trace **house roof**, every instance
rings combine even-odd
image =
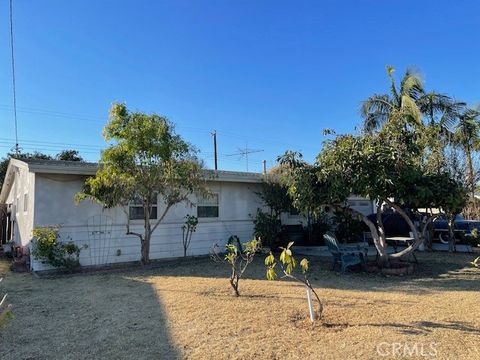
[[[72,161],[50,160],[16,159],[12,158],[9,163],[6,176],[0,194],[0,204],[5,201],[10,188],[13,183],[15,174],[15,169],[22,168],[34,173],[77,175],[91,176],[95,174],[99,167],[98,163]],[[210,181],[236,182],[247,183],[260,183],[263,175],[259,173],[216,170],[205,170],[205,177]]]

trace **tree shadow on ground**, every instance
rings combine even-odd
[[[164,359],[173,359],[181,357],[168,331],[166,314],[157,294],[150,284],[129,279],[117,274],[91,276],[61,277],[53,279],[37,279],[28,274],[10,274],[5,280],[10,302],[14,305],[14,319],[0,333],[1,359],[143,359],[147,358]]]
[[[382,323],[367,323],[359,325],[354,325],[352,326],[378,327],[383,328],[388,327],[392,328],[397,329],[400,333],[408,335],[425,335],[430,333],[436,329],[443,329],[451,331],[457,331],[465,333],[470,333],[480,335],[480,329],[473,326],[470,323],[457,321],[458,322],[443,322],[445,323],[426,321],[422,321],[418,322],[415,322],[411,324],[395,323],[388,322]]]
[[[473,291],[480,289],[480,271],[470,266],[469,262],[473,259],[471,254],[446,253],[437,252],[433,253],[421,253],[417,255],[419,263],[414,274],[402,276],[385,276],[381,274],[372,274],[363,272],[360,268],[354,269],[344,274],[331,270],[332,264],[332,259],[327,257],[305,256],[310,260],[309,277],[314,286],[333,289],[367,291],[401,291],[426,294],[435,291],[450,291],[454,290]],[[134,270],[146,276],[160,275],[165,276],[177,276],[215,278],[223,278],[227,279],[230,275],[230,269],[226,264],[216,263],[207,257],[184,259],[177,262],[159,263],[153,268],[146,268]],[[265,280],[265,267],[263,263],[265,255],[258,255],[254,261],[245,272],[244,279]]]

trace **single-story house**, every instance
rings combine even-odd
[[[86,178],[96,173],[98,165],[93,163],[47,160],[27,160],[11,159],[0,194],[0,211],[3,211],[4,225],[0,233],[4,240],[13,240],[16,245],[30,248],[32,237],[32,230],[37,227],[59,224],[61,240],[71,241],[82,248],[80,255],[80,265],[86,266],[130,262],[140,260],[140,243],[138,237],[125,234],[127,217],[130,216],[130,231],[143,232],[142,207],[132,201],[127,211],[121,208],[104,209],[98,204],[88,200],[76,205],[74,195],[81,190]],[[204,255],[210,252],[214,244],[224,246],[230,235],[237,235],[242,242],[250,240],[253,235],[253,226],[252,217],[263,204],[256,194],[262,180],[262,174],[230,171],[215,171],[215,176],[207,176],[209,188],[214,195],[207,199],[192,197],[193,207],[180,203],[171,209],[161,224],[155,231],[151,240],[150,259],[183,257],[182,228],[187,214],[192,214],[198,217],[199,223],[188,250],[188,255]],[[366,199],[351,198],[352,205],[367,214],[372,212],[372,203]],[[47,269],[45,265],[31,257],[29,266],[34,271]],[[299,217],[295,215],[285,215],[284,223],[299,223]],[[153,218],[160,214],[162,205],[159,200],[153,212]],[[214,170],[205,170],[209,173]]]

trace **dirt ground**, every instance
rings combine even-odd
[[[40,279],[30,274],[7,274],[0,286],[0,292],[8,291],[15,317],[0,333],[0,359],[13,359],[374,359],[391,358],[480,359],[480,271],[469,266],[472,255],[435,253],[419,255],[420,264],[415,275],[392,277],[354,272],[343,275],[330,271],[331,258],[311,258],[311,278],[325,304],[324,320],[313,325],[309,322],[304,288],[289,281],[270,282],[263,279],[264,273],[263,258],[257,258],[240,284],[241,298],[234,297],[228,283],[228,268],[206,258],[174,263],[166,263],[154,269],[62,276]]]

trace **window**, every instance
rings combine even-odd
[[[26,193],[24,194],[23,203],[23,211],[26,212],[28,211],[28,194]]]
[[[300,216],[300,213],[296,208],[292,207],[288,212],[288,216],[291,217],[296,217]]]
[[[213,194],[208,197],[198,197],[197,210],[197,218],[219,218],[219,201],[218,194]]]
[[[143,201],[141,197],[136,195],[129,205],[129,219],[131,220],[135,220],[144,219],[144,214]],[[150,219],[157,219],[157,194],[156,194],[151,198],[152,207],[150,215]]]

